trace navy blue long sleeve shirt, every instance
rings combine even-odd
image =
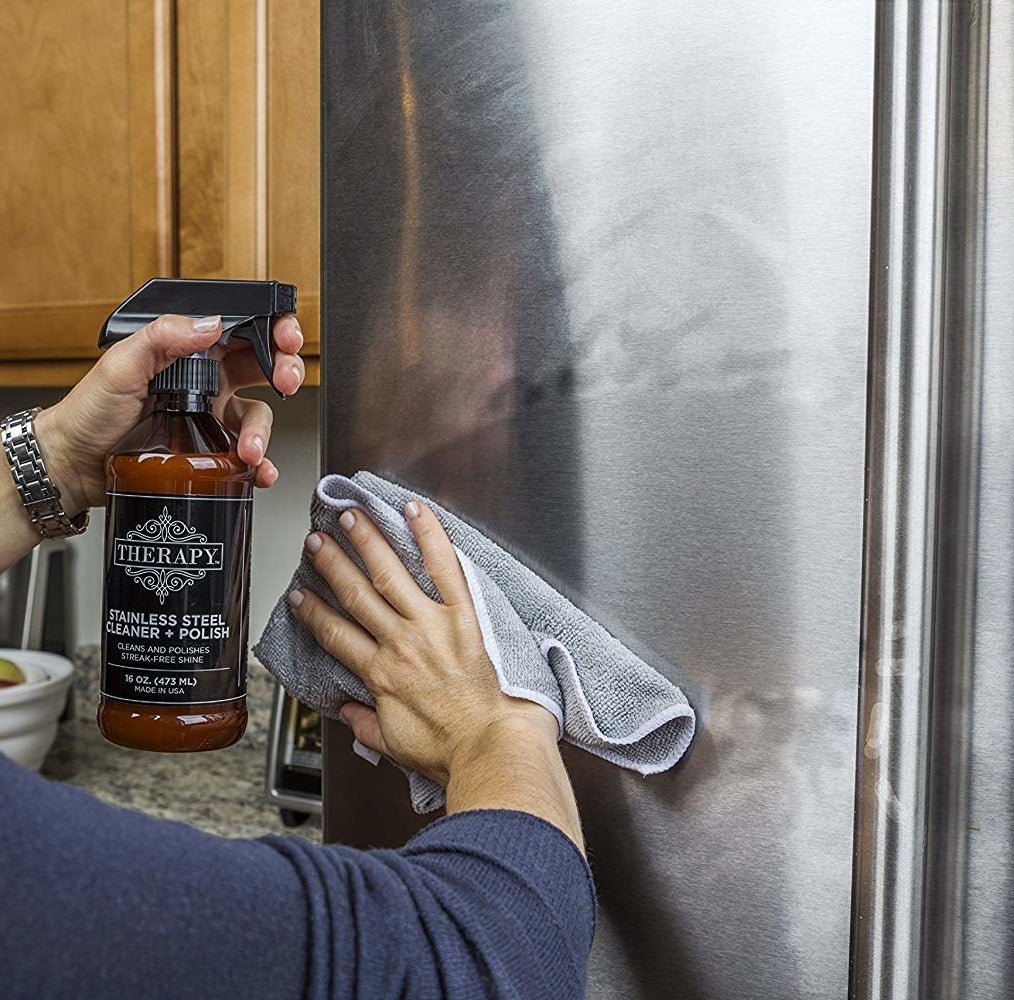
[[[78,789],[45,780],[0,756],[0,995],[8,1000],[90,998],[142,1000],[199,997],[341,1000],[501,997],[564,1000],[584,996],[587,959],[594,928],[594,891],[588,867],[572,842],[553,826],[529,814],[507,811],[468,811],[434,822],[400,850],[363,851],[273,836],[255,840],[232,840],[106,804]]]

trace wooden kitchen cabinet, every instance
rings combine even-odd
[[[0,0],[0,149],[0,375],[5,383],[71,382],[85,366],[79,359],[95,357],[95,340],[103,318],[146,276],[173,268],[170,86],[167,80],[171,29],[162,4],[85,0],[39,3],[28,0]]]
[[[95,342],[102,320],[130,291],[152,276],[271,278],[297,284],[308,374],[316,381],[319,346],[319,0],[126,0],[0,0],[0,94],[0,147],[4,150],[0,175],[0,385],[71,385],[97,356]]]

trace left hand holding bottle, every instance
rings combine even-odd
[[[190,318],[166,314],[117,344],[112,345],[65,398],[37,415],[34,423],[49,473],[60,488],[65,512],[72,517],[84,508],[104,504],[106,478],[103,464],[107,453],[141,417],[147,401],[149,381],[178,358],[211,348],[211,356],[220,359],[220,394],[213,402],[212,411],[239,436],[238,452],[242,460],[257,468],[256,485],[268,488],[278,479],[278,470],[265,456],[271,432],[272,412],[266,403],[236,396],[238,390],[265,382],[249,345],[234,340],[225,347],[214,346],[222,334],[220,317]],[[298,353],[304,340],[296,317],[286,316],[275,321],[272,332],[276,352],[273,383],[286,395],[295,394],[305,378],[305,367]]]

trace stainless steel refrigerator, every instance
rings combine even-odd
[[[601,903],[588,995],[597,998],[977,998],[1009,996],[1014,953],[1014,684],[1012,680],[1014,413],[1014,4],[851,0],[330,0],[322,5],[324,470],[373,469],[438,498],[499,540],[685,690],[699,712],[699,736],[675,770],[646,780],[571,748],[565,758],[578,793]],[[409,811],[403,778],[390,766],[375,771],[350,752],[348,730],[325,731],[325,836],[361,845],[399,844],[422,821]]]

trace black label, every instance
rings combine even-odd
[[[245,697],[249,575],[249,545],[252,498],[220,498],[107,493],[106,568],[101,692],[121,700],[151,704],[196,705],[234,700]]]

